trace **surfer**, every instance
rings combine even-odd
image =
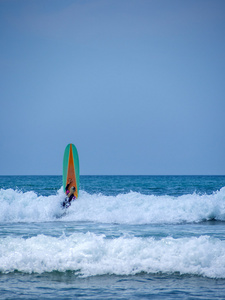
[[[75,194],[76,189],[73,185],[70,189],[69,191],[69,186],[71,182],[71,180],[67,185],[65,189],[66,189],[66,194],[67,196],[64,201],[62,205],[62,206],[67,208],[68,207],[72,204],[70,202],[75,199],[76,199]]]

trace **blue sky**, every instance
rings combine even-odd
[[[224,137],[225,119],[225,1],[220,0],[80,0],[0,0],[0,35],[1,39],[0,58],[0,175],[61,175],[63,154],[67,144],[71,142],[75,144],[78,150],[80,159],[80,170],[82,175],[127,174],[160,175],[225,174],[225,141]]]

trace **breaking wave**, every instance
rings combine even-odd
[[[80,195],[78,199],[73,202],[69,209],[65,211],[60,207],[64,199],[64,195],[62,187],[56,195],[46,196],[38,196],[34,191],[26,192],[10,189],[0,189],[0,222],[38,222],[59,220],[66,221],[85,221],[105,223],[132,224],[172,223],[195,222],[200,222],[215,219],[213,220],[225,221],[225,186],[221,190],[209,195],[204,195],[192,194],[175,197],[165,195],[161,196],[147,195],[135,192],[131,192],[126,194],[120,194],[116,196],[106,196],[102,194],[89,194],[84,191],[80,191]]]
[[[225,278],[225,242],[208,236],[175,239],[171,237],[168,237],[158,240],[151,237],[147,238],[143,238],[131,236],[124,236],[114,239],[109,239],[102,235],[98,235],[89,233],[75,233],[69,236],[53,237],[44,235],[40,235],[26,239],[22,238],[9,237],[0,239],[1,246],[0,261],[0,272],[5,273],[13,272],[17,271],[25,273],[40,273],[57,271],[60,272],[72,271],[76,276],[90,276],[111,274],[122,275],[134,275],[142,272],[149,273],[169,273],[190,274],[215,278]]]

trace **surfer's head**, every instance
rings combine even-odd
[[[70,193],[74,193],[76,189],[73,185],[70,190]]]

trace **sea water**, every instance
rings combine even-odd
[[[148,299],[225,299],[225,176],[81,176],[79,197],[66,211],[61,205],[65,196],[62,189],[62,176],[0,176],[0,299]]]

